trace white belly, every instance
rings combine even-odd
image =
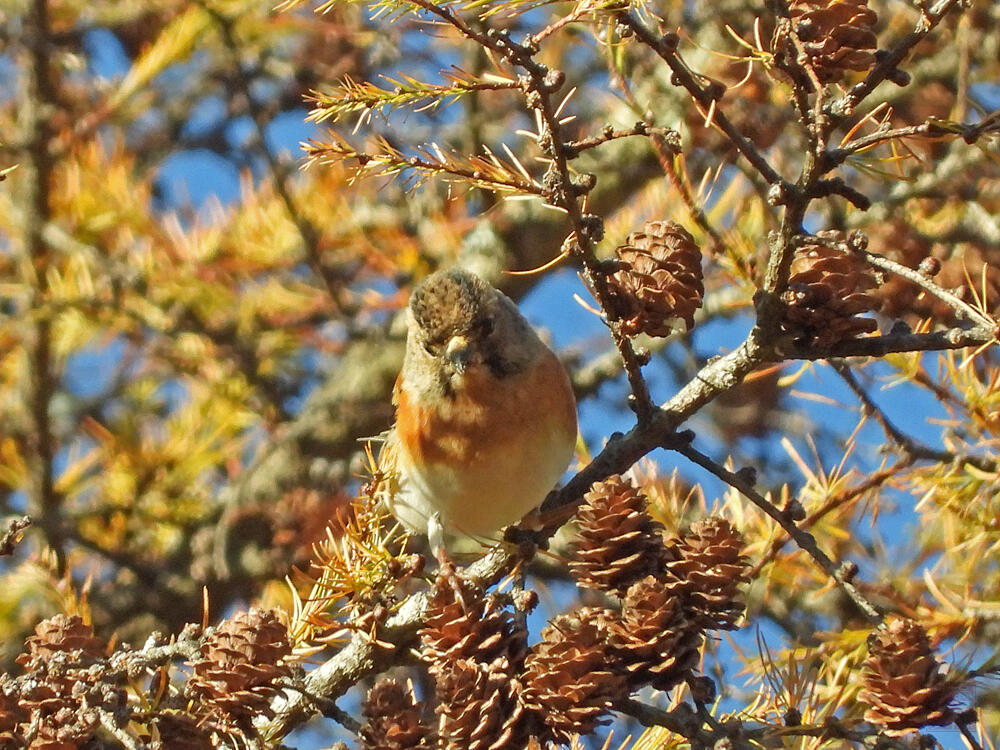
[[[491,451],[459,473],[449,466],[429,464],[418,469],[403,449],[398,452],[398,486],[389,501],[391,511],[411,531],[425,532],[432,515],[437,514],[447,532],[487,538],[503,527],[517,522],[540,503],[561,477],[573,455],[575,438],[561,429],[537,429],[529,439],[500,451]]]

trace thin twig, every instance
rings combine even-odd
[[[814,536],[801,528],[783,511],[758,492],[742,474],[730,471],[690,445],[674,445],[666,442],[665,447],[674,450],[710,472],[737,490],[778,523],[803,551],[813,558],[820,568],[838,584],[870,622],[877,624],[882,621],[882,615],[878,610],[843,574],[843,568],[832,560],[820,549]]]
[[[991,331],[999,325],[997,321],[967,303],[956,295],[937,284],[930,278],[919,271],[911,268],[877,253],[868,250],[856,242],[846,241],[835,241],[819,236],[808,235],[796,239],[797,244],[821,244],[845,253],[856,253],[872,265],[900,276],[916,284],[926,291],[939,299],[953,309],[959,317]]]
[[[798,523],[799,528],[806,531],[835,510],[853,501],[857,498],[881,486],[886,482],[896,476],[904,469],[912,464],[912,459],[904,459],[891,467],[874,473],[857,485],[848,488],[830,497]],[[748,575],[753,581],[765,566],[774,560],[791,538],[786,535],[782,535],[772,540],[766,552],[757,559]]]
[[[0,556],[7,556],[12,555],[21,538],[23,531],[32,524],[32,519],[28,516],[21,516],[23,517],[13,519],[8,522],[7,530],[0,539]]]
[[[919,125],[880,130],[854,139],[826,152],[825,159],[832,165],[840,164],[850,156],[859,152],[867,150],[886,142],[907,137],[938,137],[948,135],[954,135],[954,133],[941,125],[931,122],[926,122]]]
[[[588,2],[578,2],[575,8],[568,14],[560,17],[530,37],[532,46],[539,46],[545,39],[566,26],[577,21],[584,16],[599,9],[600,8]]]
[[[590,149],[600,146],[613,140],[636,136],[666,139],[679,147],[679,134],[675,131],[665,128],[653,127],[640,120],[629,129],[615,129],[610,124],[605,126],[598,135],[588,137],[566,143],[564,147],[569,157]]]
[[[976,327],[971,329],[955,328],[929,333],[915,333],[905,332],[843,340],[827,347],[814,347],[809,344],[783,343],[781,350],[782,358],[789,359],[815,360],[852,357],[871,357],[880,358],[892,353],[941,351],[983,346],[996,340],[993,332]]]
[[[704,86],[676,52],[677,34],[658,35],[640,19],[633,10],[621,15],[621,20],[635,33],[636,37],[661,57],[671,69],[677,83],[687,90],[699,105],[706,109],[714,106],[713,122],[729,139],[737,149],[771,185],[779,185],[782,181],[780,176],[754,145],[728,118],[720,108],[718,102],[722,97],[725,89],[720,86]]]
[[[911,437],[895,426],[885,413],[874,402],[858,381],[845,361],[833,360],[829,363],[861,401],[865,413],[876,420],[890,440],[898,445],[904,453],[914,458],[950,464],[956,461],[970,465],[982,471],[994,473],[998,470],[998,462],[985,457],[968,454],[957,454],[950,451],[932,448]]]

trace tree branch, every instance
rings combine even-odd
[[[921,11],[921,19],[913,31],[899,40],[876,64],[864,79],[849,90],[844,97],[829,107],[830,112],[839,116],[846,116],[852,114],[856,107],[881,83],[897,74],[899,65],[916,45],[929,34],[952,9],[960,6],[960,0],[939,0],[932,7]]]
[[[689,445],[680,446],[667,443],[665,447],[674,450],[710,472],[737,490],[778,523],[800,548],[808,554],[830,578],[836,582],[872,624],[879,624],[882,620],[883,615],[853,584],[845,574],[845,566],[835,563],[819,547],[814,536],[798,527],[789,514],[775,506],[755,489],[745,473],[730,471]]]

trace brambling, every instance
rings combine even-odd
[[[576,406],[568,375],[554,353],[540,339],[509,298],[472,273],[452,268],[431,274],[414,289],[407,310],[407,339],[403,366],[394,389],[396,421],[386,438],[379,460],[383,478],[382,498],[392,513],[410,531],[427,532],[435,549],[443,549],[444,532],[486,538],[522,517],[541,502],[562,475],[573,456],[577,432]]]

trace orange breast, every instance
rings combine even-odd
[[[543,422],[548,426],[561,426],[564,432],[575,436],[577,427],[575,402],[565,370],[554,354],[547,352],[537,367],[528,374],[497,379],[482,367],[468,373],[461,388],[452,398],[437,404],[416,404],[404,386],[398,391],[397,428],[401,441],[413,459],[419,463],[446,464],[458,467],[488,461],[491,453],[505,450],[508,445],[521,442]]]
[[[556,482],[572,456],[576,433],[575,403],[568,377],[553,353],[547,352],[536,367],[522,375],[496,379],[486,369],[470,371],[452,398],[417,404],[415,394],[407,390],[404,382],[398,390],[396,434],[401,451],[402,497],[397,500],[425,517],[436,511],[448,527],[467,533],[485,535],[520,518],[540,501]]]

